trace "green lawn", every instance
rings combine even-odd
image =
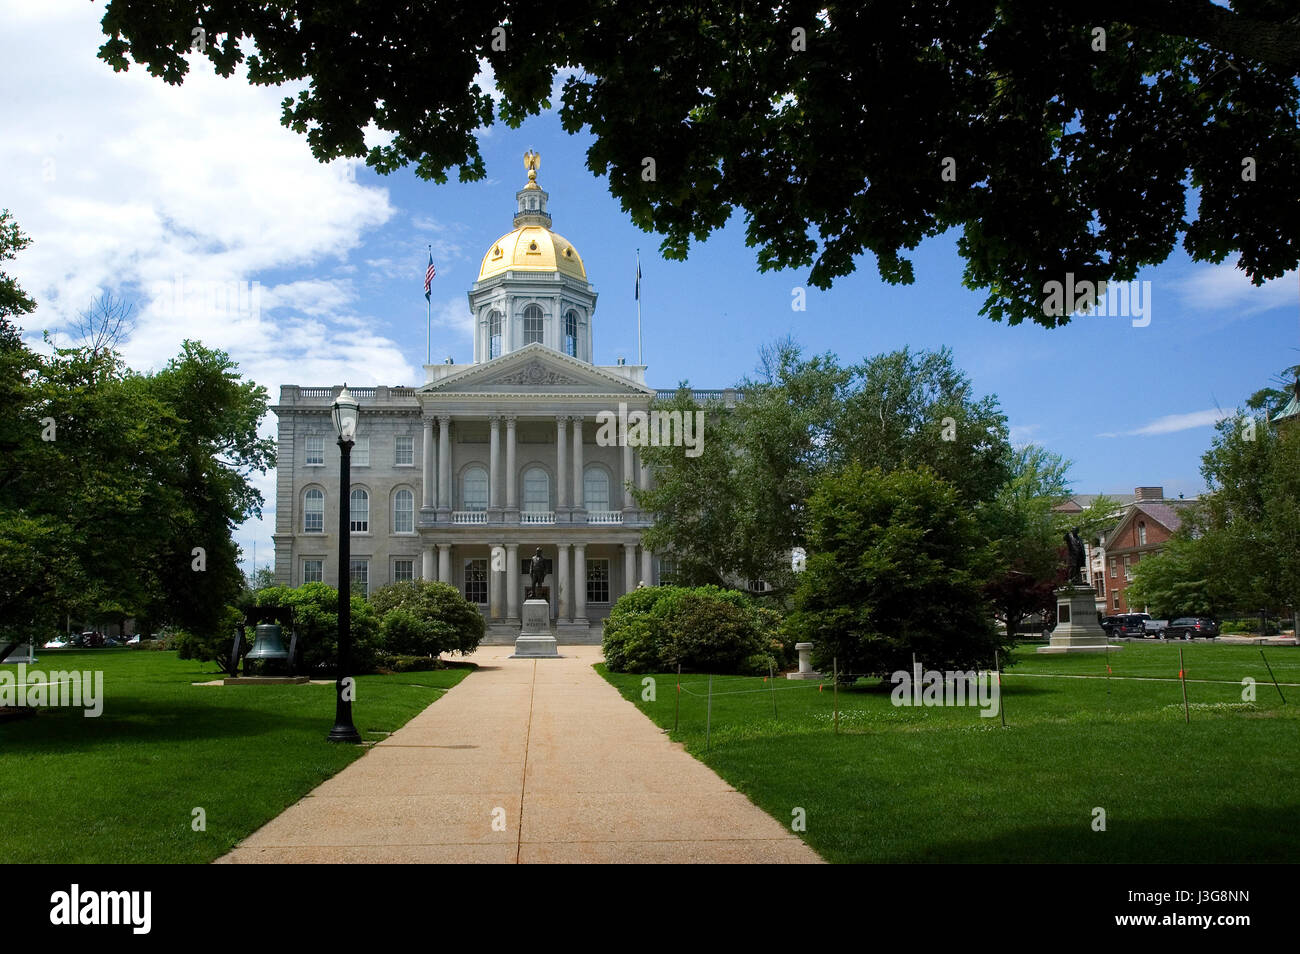
[[[363,747],[326,743],[335,707],[333,685],[198,687],[190,683],[219,678],[213,665],[177,659],[176,653],[108,649],[85,651],[44,651],[32,669],[104,670],[104,710],[99,718],[85,718],[80,709],[42,708],[35,717],[0,723],[0,863],[209,862],[362,754]],[[468,673],[468,667],[447,670],[358,678],[353,720],[366,740],[377,740],[405,723]],[[192,831],[193,808],[206,811],[206,831]]]
[[[1004,677],[1002,700],[1008,728],[974,708],[894,707],[888,694],[862,686],[839,691],[840,735],[834,735],[832,687],[778,679],[774,688],[760,679],[714,677],[711,739],[706,753],[707,675],[682,676],[679,728],[671,736],[781,822],[790,825],[796,807],[806,810],[806,841],[828,860],[840,862],[948,861],[1193,862],[1294,861],[1300,854],[1300,697],[1300,670],[1300,649],[1285,647],[1264,649],[1290,705],[1283,706],[1256,648],[1182,643],[1188,678],[1188,688],[1192,723],[1186,725],[1178,673],[1179,644],[1130,644],[1110,655],[1111,680],[1101,655],[1036,656],[1032,646],[1016,650],[1016,664]],[[658,724],[672,730],[676,698],[673,674],[656,676],[656,702],[642,701],[644,676],[607,673],[605,677]],[[1256,702],[1243,704],[1241,678],[1257,679]],[[1105,809],[1106,831],[1093,831],[1094,808]]]

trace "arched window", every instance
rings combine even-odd
[[[608,475],[604,469],[596,466],[589,466],[584,471],[584,506],[589,511],[608,511],[610,507]]]
[[[573,357],[577,357],[578,317],[575,311],[571,310],[565,314],[564,335],[564,352]]]
[[[488,359],[499,357],[502,353],[502,316],[500,312],[494,310],[489,313],[488,320],[489,350]]]
[[[369,498],[366,490],[358,488],[351,491],[350,498],[350,532],[369,532]]]
[[[393,533],[409,533],[414,532],[414,499],[412,491],[405,489],[399,489],[394,498],[394,508]]]
[[[551,510],[549,476],[543,468],[534,467],[527,470],[524,475],[524,510],[528,512],[543,512]]]
[[[524,344],[543,342],[543,314],[539,305],[531,304],[526,307],[523,312],[523,336]]]
[[[324,494],[321,490],[313,488],[307,490],[304,496],[304,523],[303,532],[308,533],[323,533]]]
[[[475,466],[465,471],[462,480],[462,509],[469,511],[486,511],[488,504],[488,474],[484,468]]]

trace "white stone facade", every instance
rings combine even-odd
[[[489,623],[489,641],[508,642],[519,632],[521,606],[529,583],[525,565],[539,546],[551,569],[546,579],[552,618],[562,642],[600,642],[600,623],[614,600],[641,582],[657,582],[657,560],[639,542],[652,517],[638,509],[628,487],[649,485],[636,448],[597,444],[597,414],[648,408],[656,393],[644,383],[644,366],[595,366],[590,361],[595,295],[575,250],[553,232],[552,269],[526,261],[534,232],[545,213],[546,197],[532,182],[519,193],[515,229],[492,247],[468,297],[477,322],[474,364],[426,365],[426,383],[420,387],[348,388],[361,405],[351,465],[351,576],[364,577],[368,593],[399,578],[436,579],[451,583],[479,605]],[[329,410],[341,388],[285,385],[273,409],[279,421],[275,543],[277,583],[296,586],[314,579],[338,586],[339,454]],[[500,261],[507,238],[517,243],[520,265]]]

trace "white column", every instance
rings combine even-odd
[[[432,509],[435,504],[435,458],[433,428],[433,419],[427,416],[423,419],[422,472],[422,509]]]
[[[624,564],[625,592],[631,592],[636,586],[637,581],[636,576],[635,557],[636,543],[623,543],[624,555]]]
[[[515,620],[520,618],[519,606],[520,584],[520,565],[517,544],[506,544],[507,561],[506,574],[507,600],[507,610],[508,618]]]
[[[585,544],[574,544],[574,616],[575,622],[582,623],[586,622],[586,581],[587,577],[585,553]]]
[[[569,566],[569,544],[558,544],[557,549],[557,611],[559,621],[566,622],[570,619]]]
[[[490,460],[489,483],[489,506],[493,509],[499,509],[501,505],[500,466],[500,417],[495,415],[490,418]]]
[[[451,544],[445,543],[438,545],[439,555],[439,566],[438,577],[439,581],[450,584],[452,583],[451,568]]]
[[[625,442],[623,447],[621,480],[623,507],[624,511],[631,511],[635,505],[629,485],[634,480],[633,465],[633,447]]]
[[[641,552],[641,573],[639,581],[644,581],[647,586],[653,585],[652,574],[652,554],[642,545]]]
[[[582,416],[576,416],[572,419],[573,437],[573,505],[575,509],[585,509],[585,493],[583,472],[584,468],[583,421]]]
[[[451,470],[450,433],[451,415],[439,415],[439,455],[438,506],[440,510],[451,510]]]
[[[423,547],[422,558],[421,579],[425,581],[432,581],[434,578],[435,567],[434,556],[434,547],[431,545]]]
[[[511,510],[518,510],[518,505],[515,458],[516,454],[516,426],[517,418],[513,415],[508,415],[506,419],[507,430],[506,437],[506,509]]]
[[[557,427],[557,455],[556,478],[557,488],[557,510],[565,510],[568,506],[568,482],[563,478],[568,469],[567,448],[567,416],[560,415],[556,417]]]
[[[501,620],[503,607],[502,594],[504,587],[505,570],[495,570],[492,565],[491,553],[489,553],[488,583],[489,587],[489,615],[492,620]]]
[[[642,490],[648,490],[650,478],[649,468],[644,459],[642,453],[639,449],[637,453],[638,471],[638,487]]]

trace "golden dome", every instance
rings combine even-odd
[[[479,281],[507,271],[560,272],[585,281],[587,276],[579,253],[567,239],[540,225],[524,225],[504,235],[489,248],[483,259],[478,277]]]

